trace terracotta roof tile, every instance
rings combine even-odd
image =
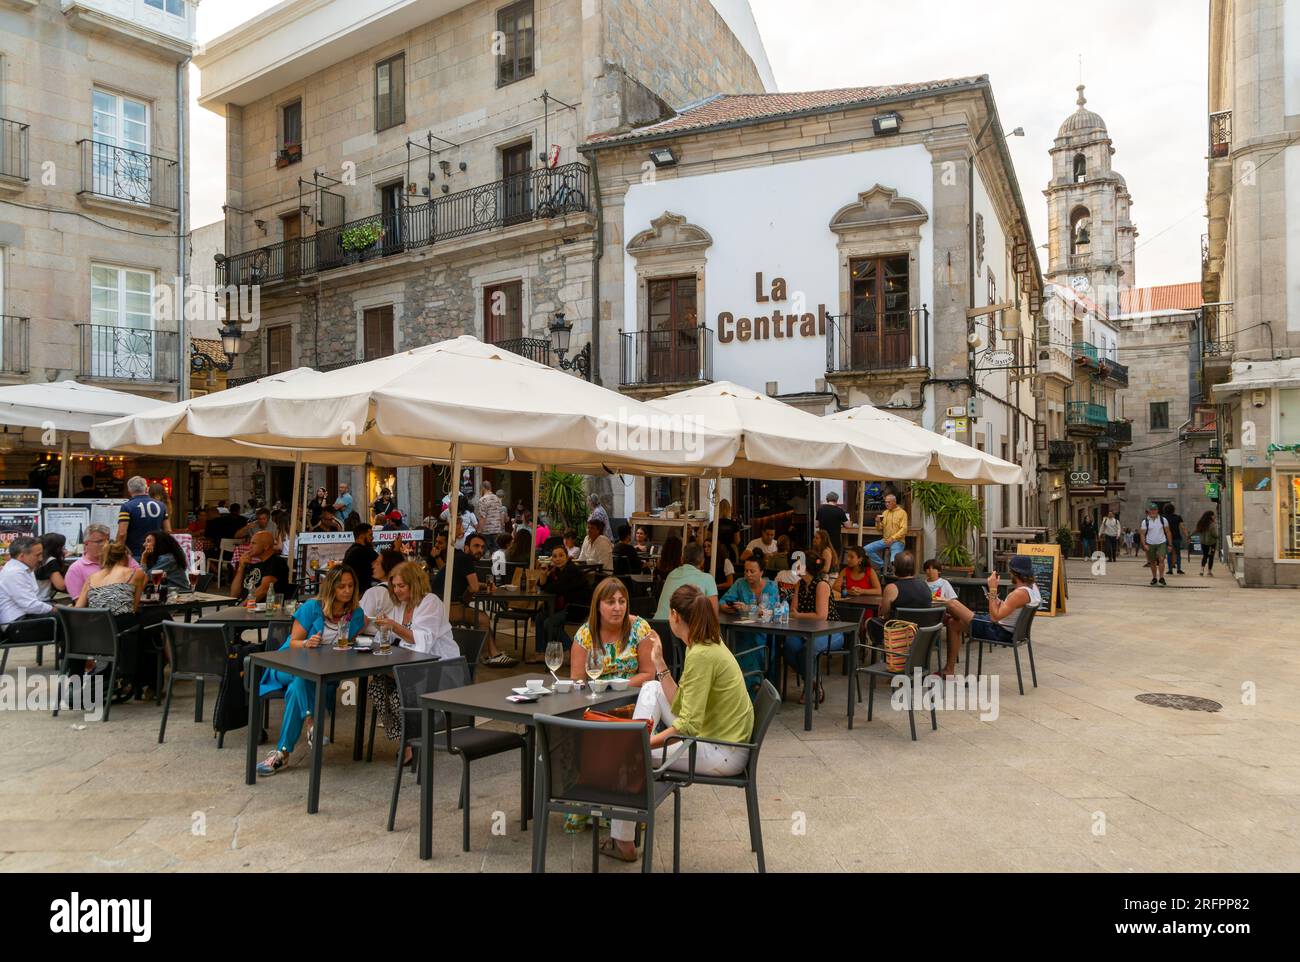
[[[587,143],[600,146],[644,138],[668,136],[736,123],[768,121],[790,115],[861,105],[961,87],[988,80],[982,75],[916,83],[855,87],[803,92],[751,94],[720,94],[682,108],[674,117],[622,133],[592,136]]]
[[[222,347],[221,339],[191,338],[191,353],[202,355],[215,362],[224,364],[228,360]]]
[[[1122,315],[1195,310],[1201,307],[1203,303],[1202,288],[1200,282],[1185,283],[1133,289],[1121,293],[1120,308]]]

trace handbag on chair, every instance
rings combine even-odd
[[[896,675],[904,670],[907,658],[918,631],[917,624],[892,618],[884,627],[885,664],[888,670]]]

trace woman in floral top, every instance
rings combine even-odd
[[[592,648],[593,640],[603,652],[604,668],[600,678],[623,678],[628,680],[631,687],[638,687],[654,677],[653,662],[641,643],[654,633],[648,622],[640,616],[629,616],[626,588],[618,578],[610,577],[602,581],[594,591],[588,621],[581,625],[574,636],[574,643],[584,651],[571,657],[571,675],[576,680],[586,680],[586,652]]]

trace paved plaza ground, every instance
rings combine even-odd
[[[1150,588],[1137,561],[1120,561],[1095,580],[1083,562],[1070,562],[1069,614],[1033,624],[1039,687],[1018,695],[1009,651],[985,656],[985,669],[1000,672],[1000,715],[982,722],[975,711],[940,712],[937,733],[918,721],[919,742],[910,742],[905,715],[885,710],[867,724],[863,705],[852,732],[847,729],[845,679],[835,670],[812,732],[802,731],[802,710],[792,701],[784,706],[766,741],[760,768],[761,810],[769,871],[1300,871],[1300,655],[1296,643],[1300,593],[1238,589],[1230,577],[1173,576],[1169,589]],[[305,814],[307,773],[305,741],[288,771],[251,787],[243,784],[244,732],[236,732],[218,752],[208,724],[193,724],[192,685],[180,683],[164,746],[156,744],[159,710],[147,703],[115,708],[108,724],[83,724],[78,716],[19,711],[0,712],[0,871],[528,871],[531,837],[518,829],[518,757],[510,754],[474,763],[472,852],[461,853],[455,765],[439,762],[432,862],[417,859],[417,781],[407,774],[394,833],[384,830],[394,768],[393,749],[381,739],[373,764],[351,762],[352,712],[344,707],[336,724],[340,743],[327,747],[320,814]],[[683,871],[752,871],[742,791],[695,786],[684,792]],[[556,818],[548,852],[549,871],[588,870],[590,836],[564,836]],[[1214,714],[1139,704],[1134,696],[1156,692],[1196,695],[1222,703]],[[659,832],[656,870],[670,869],[671,831]],[[9,672],[35,660],[24,650],[10,657]],[[505,812],[506,835],[493,835],[493,812]],[[605,858],[602,871],[630,870]]]

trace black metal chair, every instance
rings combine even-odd
[[[854,690],[859,675],[867,674],[870,679],[868,702],[868,722],[873,718],[875,682],[879,676],[890,680],[900,674],[904,675],[909,686],[908,714],[912,740],[917,741],[914,713],[916,696],[920,694],[910,688],[918,670],[924,675],[928,668],[930,650],[943,632],[942,624],[919,628],[907,655],[902,673],[890,671],[884,659],[858,664],[858,656],[854,656]],[[851,692],[849,708],[849,729],[853,728],[854,712],[854,702]],[[937,731],[937,711],[931,706],[932,729]],[[870,649],[874,654],[884,650],[858,643],[858,649]]]
[[[135,627],[119,628],[111,612],[107,609],[56,606],[55,613],[64,640],[63,656],[59,671],[60,679],[68,677],[70,662],[94,659],[97,673],[107,664],[104,695],[104,712],[103,719],[106,723],[110,715],[118,663],[122,659],[121,646],[124,641],[133,641],[137,631]],[[57,717],[61,706],[56,698],[52,714]]]
[[[594,722],[540,715],[536,717],[540,781],[535,793],[533,872],[545,872],[549,816],[552,812],[587,815],[593,820],[592,872],[599,872],[599,818],[620,819],[646,823],[641,871],[651,872],[656,808],[670,794],[674,796],[673,872],[680,871],[680,847],[681,783],[662,780],[652,763],[648,726],[643,722]]]
[[[1022,671],[1018,648],[1022,645],[1026,646],[1029,658],[1033,686],[1037,688],[1036,669],[1032,647],[1031,629],[1036,609],[1027,605],[1022,610],[1022,614],[1017,620],[1011,639],[1006,641],[995,641],[979,638],[977,677],[982,674],[982,662],[984,647],[987,643],[991,651],[993,647],[1008,647],[1013,651],[1020,695],[1024,695]],[[972,639],[968,636],[966,642],[966,658],[969,666],[969,647]]]
[[[56,649],[56,663],[58,659],[58,620],[53,614],[48,616],[28,617],[0,626],[0,675],[4,672],[11,649],[32,647],[36,648],[37,666],[42,664],[44,647],[49,644],[54,644]]]
[[[638,616],[648,620],[653,619],[657,609],[658,599],[644,595],[635,597],[629,592],[629,615]]]
[[[207,592],[213,580],[214,576],[211,572],[200,574],[195,584],[195,592]]]
[[[518,627],[522,623],[523,627],[522,646],[523,655],[527,656],[529,631],[539,611],[546,606],[544,601],[511,601],[508,592],[502,592],[492,600],[493,608],[491,627],[492,633],[496,636],[499,622],[503,620],[511,623],[515,644],[515,650],[520,652],[521,644]],[[518,586],[521,573],[513,583]]]
[[[765,873],[765,864],[758,799],[757,773],[759,753],[768,730],[781,704],[781,696],[769,680],[763,679],[754,704],[754,726],[748,743],[729,743],[699,738],[679,739],[688,743],[689,767],[685,773],[666,768],[660,777],[668,782],[680,782],[684,785],[697,784],[742,788],[746,795],[746,804],[752,851],[756,853],[759,873]],[[748,748],[749,754],[744,771],[736,776],[708,776],[695,773],[696,744],[700,742]]]
[[[424,737],[433,737],[433,749],[461,757],[462,765],[460,805],[463,811],[463,851],[470,851],[471,763],[476,760],[509,751],[519,750],[521,766],[521,829],[526,825],[529,781],[528,774],[529,757],[525,738],[513,732],[475,728],[473,716],[435,712],[435,731],[431,736],[421,731],[422,717],[419,700],[421,694],[467,686],[469,682],[468,667],[463,657],[431,662],[395,666],[394,673],[403,725],[397,753],[397,765],[387,827],[393,832],[403,772],[402,759],[407,745],[412,746],[417,769]],[[431,792],[434,774],[431,769],[429,776]]]
[[[226,634],[223,625],[164,621],[161,626],[164,639],[164,647],[172,668],[166,684],[166,692],[158,738],[160,745],[164,742],[165,732],[172,702],[174,684],[178,679],[200,682],[210,678],[220,683],[224,676],[228,660]],[[203,688],[196,684],[194,720],[197,724],[203,720]]]

